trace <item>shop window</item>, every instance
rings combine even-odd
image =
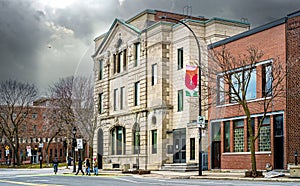
[[[226,121],[225,123],[224,121],[224,152],[230,152],[230,121]]]
[[[262,119],[263,118],[259,118],[259,122],[263,122],[262,123],[262,125],[260,129],[259,144],[259,151],[270,151],[271,149],[271,138],[270,131],[271,133],[270,126],[270,118],[269,116],[265,117],[263,121],[261,121]]]
[[[234,121],[234,152],[243,152],[244,150],[244,120],[238,120]]]

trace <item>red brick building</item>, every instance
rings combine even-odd
[[[24,122],[20,125],[19,130],[19,144],[20,146],[19,151],[20,163],[26,164],[30,163],[35,164],[39,163],[40,154],[43,158],[43,162],[46,162],[46,155],[48,155],[49,160],[51,164],[53,158],[57,156],[60,162],[65,162],[67,154],[72,158],[72,139],[73,135],[69,135],[69,139],[66,138],[67,129],[62,131],[61,133],[54,137],[53,137],[56,130],[53,124],[55,121],[51,118],[56,116],[49,117],[49,107],[46,99],[40,99],[36,101],[30,107],[28,113],[23,115],[25,118]],[[6,164],[8,160],[13,161],[13,152],[11,147],[8,141],[3,134],[0,138],[0,161],[2,164]],[[85,143],[83,148],[86,150],[81,150],[81,156],[85,157],[87,148]],[[80,137],[80,133],[78,130],[76,137]],[[70,128],[69,134],[73,131]],[[78,151],[75,155],[78,156]],[[48,149],[46,148],[49,143]]]
[[[221,50],[224,45],[234,57],[244,53],[251,46],[255,46],[264,53],[263,58],[255,64],[255,71],[253,82],[252,97],[247,101],[251,112],[251,119],[253,130],[257,133],[259,119],[263,116],[263,111],[261,105],[263,94],[263,89],[266,84],[266,80],[264,75],[267,71],[268,66],[272,66],[275,63],[280,63],[283,69],[286,73],[285,79],[282,84],[285,90],[284,96],[275,98],[273,104],[267,111],[267,115],[260,130],[260,135],[255,142],[257,169],[264,170],[268,162],[275,169],[287,169],[289,164],[293,164],[295,159],[293,154],[297,151],[300,152],[300,130],[299,126],[300,116],[300,98],[299,73],[300,67],[299,63],[300,53],[300,10],[288,15],[283,18],[267,24],[212,44],[209,47],[214,50]],[[249,147],[249,138],[245,115],[243,110],[239,104],[226,101],[214,104],[214,98],[210,97],[209,102],[213,104],[209,109],[209,124],[208,128],[210,145],[208,151],[209,169],[251,169],[251,159]],[[216,82],[211,82],[217,85],[220,85]]]

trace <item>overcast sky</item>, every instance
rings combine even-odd
[[[94,47],[93,39],[107,31],[116,17],[126,20],[141,12],[146,9],[151,9],[162,10],[179,13],[183,13],[184,6],[192,6],[192,16],[203,16],[207,18],[218,17],[239,20],[246,17],[250,23],[252,28],[283,17],[290,13],[300,9],[300,0],[0,0],[0,80],[15,79],[36,84],[40,90],[41,95],[44,95],[50,85],[57,81],[59,78],[74,75],[91,75],[93,71],[93,62],[91,58]]]

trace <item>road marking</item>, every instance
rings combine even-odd
[[[48,184],[34,183],[19,182],[14,181],[4,180],[0,180],[0,182],[5,183],[16,184],[21,185],[36,186],[64,186],[62,185],[52,184]]]

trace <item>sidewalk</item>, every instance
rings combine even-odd
[[[113,171],[99,170],[99,176],[126,176],[145,177],[171,179],[203,179],[224,180],[237,180],[258,181],[264,181],[285,182],[300,182],[300,178],[291,178],[289,173],[284,173],[284,176],[271,178],[257,178],[245,177],[244,174],[245,176],[244,170],[237,170],[215,171],[202,171],[202,176],[198,176],[198,171],[183,172],[169,171],[151,171],[151,174],[145,174],[141,175],[135,174],[124,174],[120,171]],[[74,173],[73,172],[73,167],[68,169],[60,167],[60,173],[65,174],[76,174]],[[80,173],[77,175],[81,175],[81,171]],[[93,173],[90,175],[94,176]],[[266,172],[264,172],[265,176]]]
[[[231,171],[202,171],[202,176],[198,176],[198,171],[184,172],[164,171],[151,171],[151,174],[147,175],[140,175],[138,176],[149,177],[154,177],[172,179],[204,179],[225,180],[233,180],[262,181],[286,182],[300,182],[300,178],[291,178],[289,173],[284,173],[284,176],[271,178],[265,178],[267,177],[261,178],[257,178],[245,177],[245,175],[244,171],[239,171],[233,170]]]

